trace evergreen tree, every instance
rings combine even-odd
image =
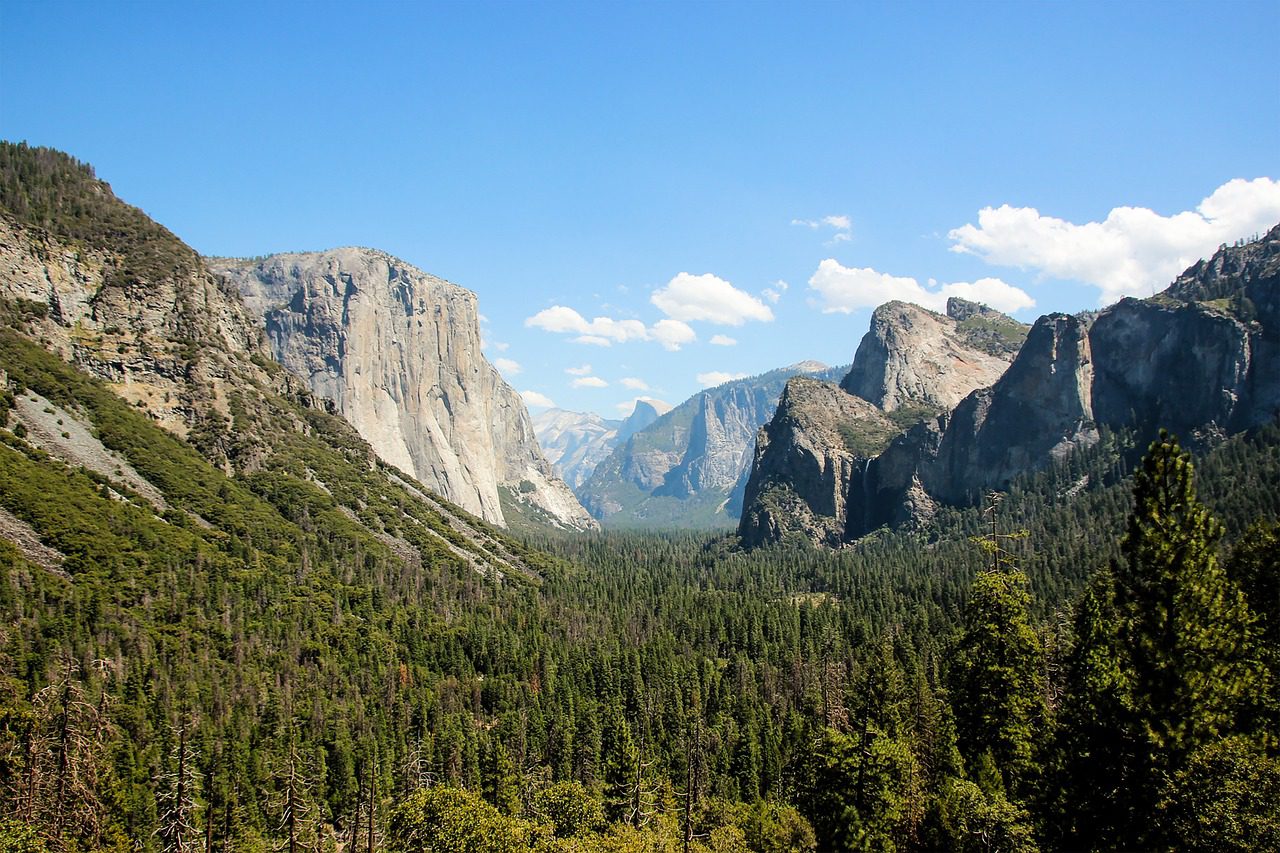
[[[1018,570],[1002,566],[982,572],[974,581],[965,611],[965,626],[957,644],[951,670],[951,691],[962,752],[975,765],[987,754],[1010,795],[1024,793],[1039,769],[1033,751],[1046,722],[1042,645],[1027,616],[1030,598],[1026,576]]]
[[[1062,750],[1067,757],[1063,825],[1068,836],[1093,844],[1160,846],[1171,838],[1171,828],[1157,819],[1161,791],[1193,752],[1239,730],[1249,719],[1250,699],[1265,692],[1265,673],[1258,660],[1252,621],[1243,594],[1227,577],[1216,559],[1221,528],[1197,498],[1191,461],[1175,440],[1163,433],[1151,446],[1135,479],[1133,510],[1113,577],[1101,576],[1080,603],[1077,619],[1077,645],[1071,660]]]

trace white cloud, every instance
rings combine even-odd
[[[634,377],[623,377],[620,381],[623,386],[635,390],[650,390],[650,388],[644,380]]]
[[[830,240],[828,241],[828,245],[841,242],[849,241],[851,237],[852,221],[848,215],[829,215],[816,219],[792,219],[791,224],[809,228],[815,230],[822,228],[829,228],[835,230]]]
[[[525,403],[530,406],[551,408],[555,405],[553,401],[545,395],[539,392],[531,390],[523,390],[520,394]]]
[[[565,368],[565,373],[575,376],[585,376],[591,374],[592,370],[592,366],[589,364],[584,364],[578,367]]]
[[[650,331],[653,338],[669,351],[678,351],[682,345],[696,341],[696,335],[693,329],[685,323],[678,320],[664,319],[654,324]]]
[[[669,281],[666,286],[653,292],[650,301],[669,317],[679,321],[705,321],[726,325],[738,326],[749,320],[768,322],[774,320],[772,310],[757,298],[734,287],[731,283],[712,274],[693,275],[682,271]]]
[[[672,319],[662,319],[648,328],[639,320],[617,320],[607,317],[597,317],[589,321],[573,309],[558,305],[541,311],[525,320],[525,326],[542,329],[550,332],[574,334],[572,342],[607,347],[615,343],[636,340],[657,342],[670,351],[679,350],[682,345],[696,340],[696,334],[686,323]]]
[[[1043,215],[1029,207],[984,208],[978,213],[978,225],[968,224],[950,231],[951,251],[975,255],[992,264],[1033,270],[1043,277],[1076,280],[1100,288],[1100,304],[1108,304],[1126,295],[1147,296],[1167,285],[1188,266],[1213,253],[1219,245],[1268,230],[1280,220],[1280,182],[1265,177],[1252,180],[1234,179],[1222,185],[1192,210],[1165,217],[1147,208],[1117,207],[1103,221],[1078,224]]]
[[[715,334],[710,340],[711,345],[726,346],[733,346],[737,344],[737,340],[731,337],[721,334]]]
[[[724,383],[730,381],[747,377],[746,373],[738,372],[734,373],[722,371],[711,371],[696,374],[697,381],[704,387],[713,387]]]
[[[605,380],[596,376],[585,376],[574,379],[570,384],[576,388],[601,388],[608,387],[609,383]]]
[[[505,374],[514,376],[522,372],[522,366],[516,361],[512,359],[499,357],[493,360],[493,363],[496,368]]]
[[[784,280],[778,280],[770,287],[763,290],[762,293],[770,302],[777,304],[782,296],[789,288],[789,284]]]
[[[617,320],[607,317],[597,317],[589,321],[572,308],[556,305],[541,311],[525,320],[525,326],[561,333],[578,333],[578,342],[599,344],[603,341],[610,343],[647,339],[648,335],[643,323],[637,320]]]
[[[943,311],[948,297],[957,296],[986,304],[1001,311],[1010,312],[1035,306],[1035,300],[1021,289],[994,278],[984,278],[972,283],[956,282],[934,287],[931,279],[929,289],[910,277],[898,277],[869,268],[848,268],[833,259],[824,259],[809,281],[810,288],[818,293],[817,306],[825,313],[851,313],[862,308],[872,308],[892,300],[912,302],[934,311]]]
[[[504,352],[509,349],[509,343],[495,341],[491,343],[492,348],[500,352]]]

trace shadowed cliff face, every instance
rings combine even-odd
[[[1027,332],[1025,326],[1000,313],[964,300],[952,299],[946,316],[909,303],[891,302],[877,308],[849,371],[839,386],[791,380],[770,423],[759,434],[738,532],[749,547],[796,533],[827,545],[839,544],[853,530],[929,515],[934,503],[920,482],[916,451],[935,455],[943,430],[933,421],[976,389],[990,385],[1004,373]],[[883,465],[884,482],[868,477],[868,468],[895,435],[924,420],[922,425],[894,443],[896,454]]]
[[[830,383],[798,376],[788,381],[773,419],[758,431],[753,469],[746,488],[739,533],[748,547],[776,540],[793,533],[831,547],[842,542],[850,484],[868,460],[896,430],[892,422],[876,407]]]
[[[555,523],[582,529],[595,525],[541,454],[524,403],[482,355],[475,294],[374,250],[348,248],[319,253],[277,255],[257,262],[217,259],[209,263],[241,292],[247,305],[261,313],[271,348],[278,361],[305,379],[315,393],[331,401],[383,459],[464,508],[491,522],[505,524],[498,491],[505,487],[514,501],[529,503]]]
[[[996,374],[989,385],[956,392],[976,377],[960,327],[981,328],[986,354],[998,358],[1006,327],[988,313],[975,322],[970,303],[949,306],[949,318],[893,302],[878,309],[843,387],[892,411],[919,402],[947,409],[892,439],[882,451],[853,470],[842,515],[815,525],[810,519],[816,508],[830,506],[826,483],[818,483],[794,449],[804,448],[810,457],[823,458],[823,445],[840,449],[819,433],[809,436],[767,428],[757,453],[757,466],[776,491],[790,491],[794,524],[748,507],[740,530],[747,545],[776,539],[788,529],[810,530],[814,541],[831,543],[834,526],[843,521],[842,542],[855,539],[883,525],[910,526],[926,523],[939,504],[965,505],[1025,472],[1038,470],[1100,440],[1100,428],[1136,430],[1139,442],[1163,427],[1191,442],[1209,441],[1280,417],[1280,228],[1276,227],[1260,241],[1226,249],[1188,269],[1166,292],[1147,300],[1125,299],[1100,312],[1076,315],[1052,314],[1039,318],[1006,370]]]

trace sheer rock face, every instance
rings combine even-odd
[[[240,291],[246,305],[261,315],[272,353],[278,361],[305,380],[315,394],[326,399],[359,431],[383,460],[403,470],[440,495],[488,521],[505,524],[498,491],[505,487],[516,500],[530,503],[557,523],[570,528],[591,528],[594,523],[540,452],[524,402],[482,355],[476,297],[472,292],[430,275],[384,253],[366,249],[346,248],[317,253],[283,254],[256,261],[212,258],[208,264]]]
[[[251,359],[267,353],[260,330],[235,293],[225,291],[189,248],[172,236],[172,250],[177,259],[170,273],[145,280],[120,268],[120,260],[112,253],[67,243],[0,214],[0,297],[37,303],[45,308],[39,331],[47,347],[88,372],[111,383],[114,391],[132,404],[147,410],[161,426],[185,437],[192,428],[229,417],[229,396],[247,377],[266,382],[266,376]]]
[[[896,428],[878,408],[830,383],[804,377],[789,379],[773,419],[757,433],[755,456],[745,495],[739,533],[747,547],[779,540],[792,533],[822,544],[836,546],[843,540],[850,486],[870,457]]]
[[[805,458],[824,458],[822,434],[800,440],[772,424],[762,432],[756,467],[799,498],[783,508],[797,517],[793,524],[748,505],[741,529],[746,544],[775,539],[788,529],[809,529],[815,542],[851,541],[883,525],[910,526],[925,524],[939,504],[964,505],[1021,474],[1041,469],[1099,440],[1101,429],[1134,429],[1140,442],[1165,427],[1193,444],[1280,418],[1280,232],[1279,225],[1259,241],[1226,249],[1186,270],[1164,293],[1146,300],[1126,298],[1100,312],[1040,317],[1005,370],[993,363],[990,387],[965,387],[966,381],[981,382],[973,347],[998,360],[1008,357],[1017,334],[1007,318],[969,303],[953,300],[945,317],[895,302],[879,308],[842,387],[891,411],[935,406],[946,409],[892,439],[884,450],[854,469],[844,501],[844,511],[816,526],[811,519],[818,506],[839,512]],[[831,533],[840,520],[845,524],[838,539]],[[780,408],[776,419],[792,416]]]
[[[965,300],[953,299],[948,302],[948,315],[939,314],[913,304],[895,301],[879,306],[873,314],[870,328],[859,345],[850,371],[841,387],[888,412],[909,407],[938,411],[952,408],[974,389],[992,385],[1002,374],[1012,360],[1026,327],[1000,313]]]
[[[790,382],[771,422],[760,431],[738,531],[748,547],[776,540],[793,531],[826,545],[839,545],[853,530],[928,518],[936,505],[923,483],[918,454],[935,455],[944,430],[934,419],[977,389],[993,384],[1007,369],[1027,331],[1025,326],[998,312],[965,300],[951,299],[946,316],[909,303],[891,302],[877,308],[841,386]],[[895,451],[882,462],[875,457],[888,445]],[[890,443],[904,428],[921,419],[925,421]],[[880,463],[880,472],[872,477],[867,469]]]
[[[1125,299],[1096,314],[1048,314],[1036,323],[1011,367],[991,388],[972,392],[954,410],[895,439],[852,486],[847,538],[855,538],[885,524],[917,524],[928,518],[930,505],[972,503],[987,489],[1004,487],[1015,475],[1040,469],[1099,439],[1099,427],[1136,429],[1141,440],[1163,427],[1192,442],[1244,430],[1280,416],[1280,225],[1258,242],[1221,251],[1189,269],[1165,292],[1148,300]]]

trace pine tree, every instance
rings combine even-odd
[[[1163,846],[1170,830],[1157,820],[1160,792],[1194,752],[1240,730],[1253,697],[1265,694],[1265,673],[1258,660],[1252,620],[1243,595],[1217,563],[1217,544],[1222,529],[1196,497],[1192,462],[1175,440],[1164,433],[1152,444],[1135,479],[1133,510],[1113,574],[1101,574],[1081,601],[1077,613],[1077,638],[1068,673],[1069,690],[1061,741],[1065,762],[1063,825],[1067,840],[1092,845]]]
[[[997,533],[995,500],[989,508],[991,531],[980,541],[990,556],[990,566],[973,581],[964,613],[964,629],[957,642],[950,674],[952,698],[962,751],[974,766],[988,758],[1010,796],[1022,796],[1039,768],[1033,752],[1047,719],[1043,673],[1044,649],[1029,620],[1030,596],[1027,579],[1002,546],[1002,540],[1022,535]]]

